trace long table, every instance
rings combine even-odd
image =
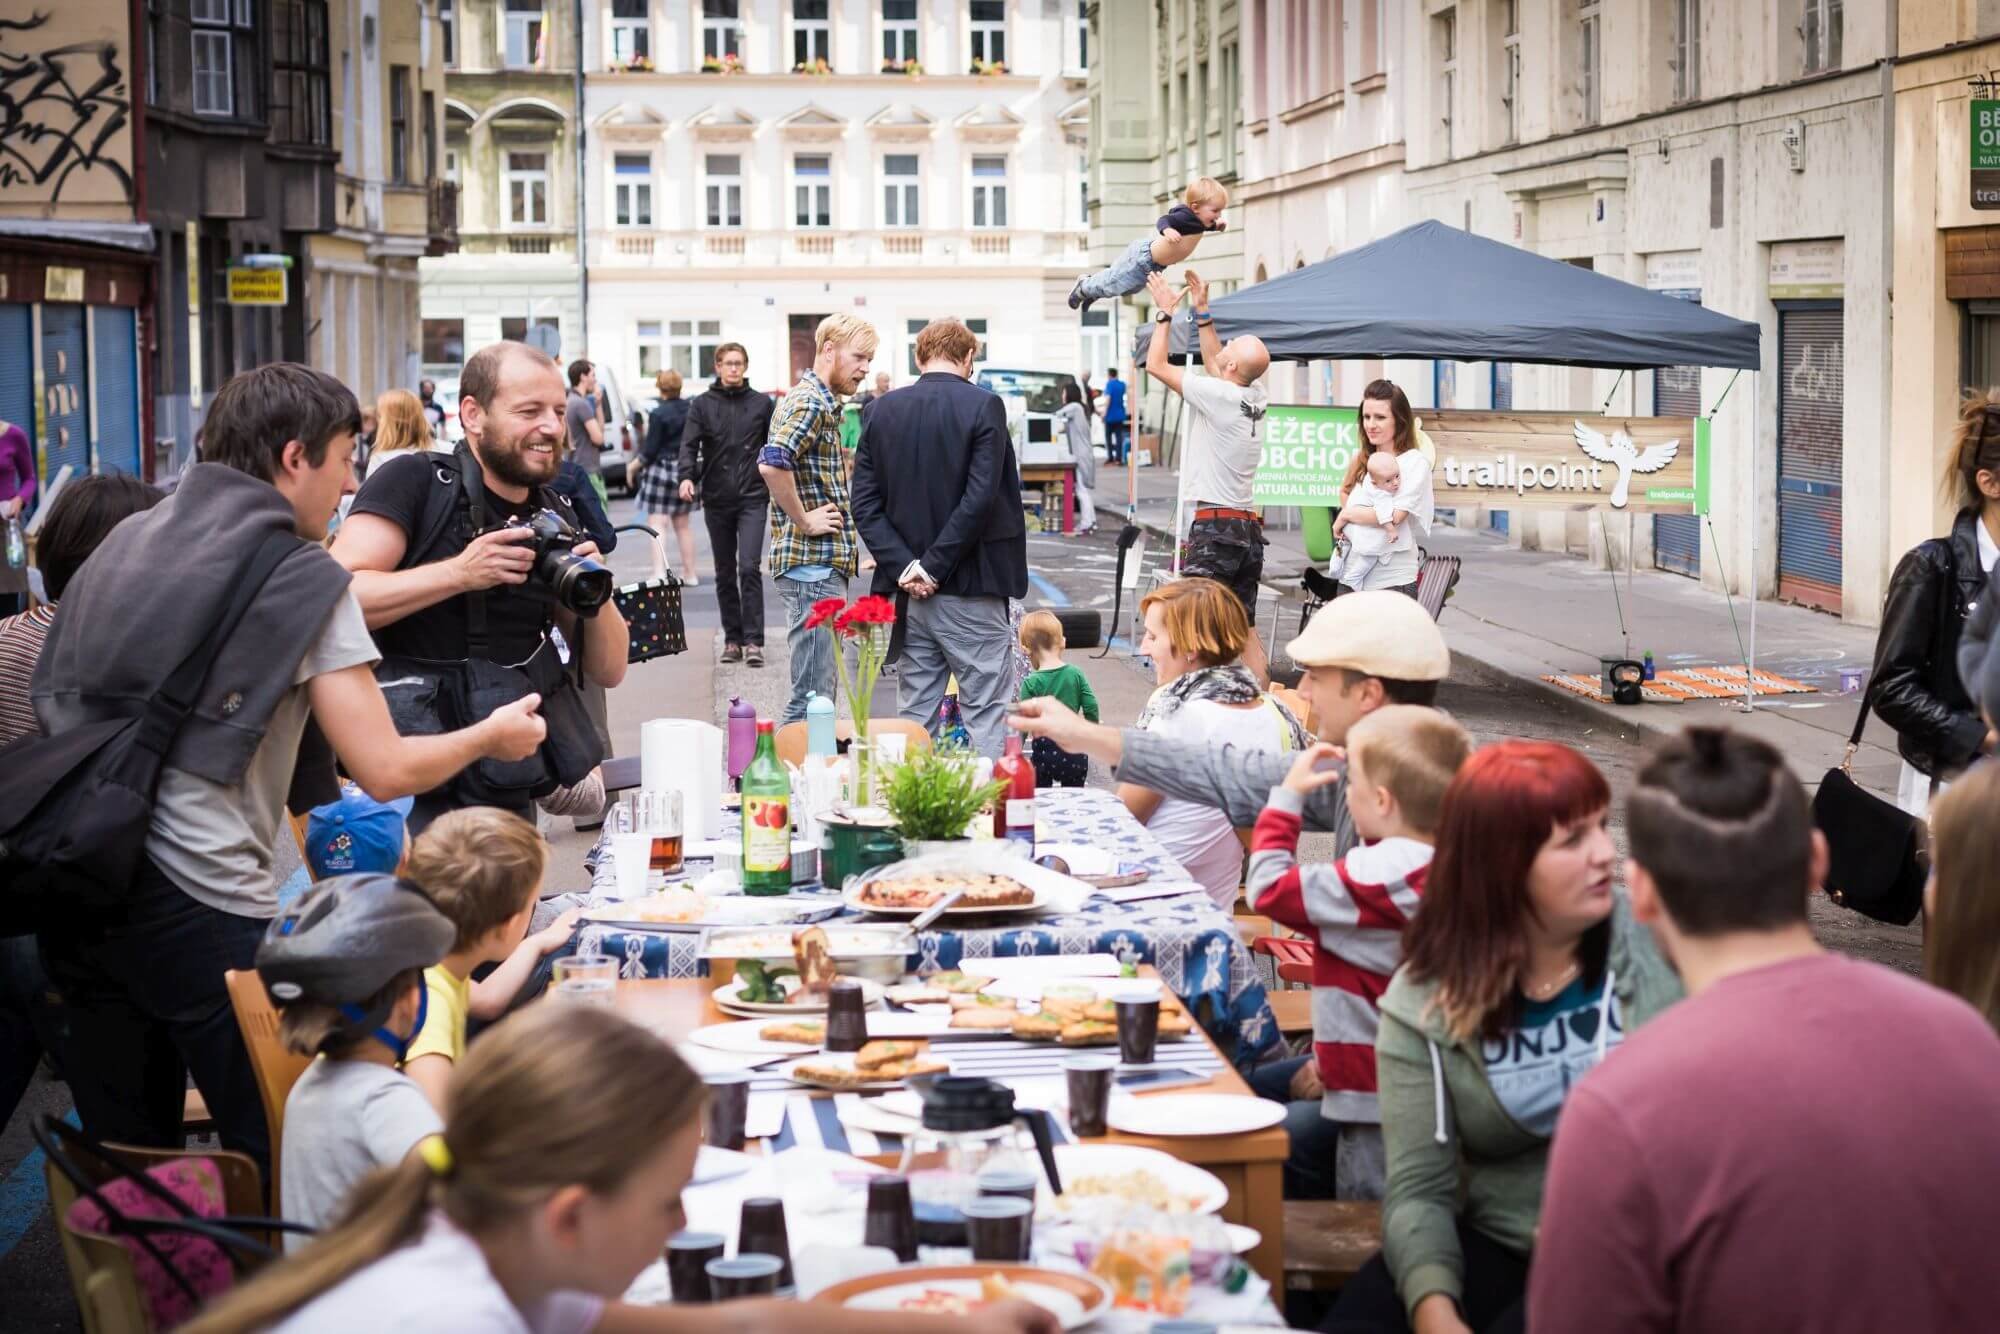
[[[1230,1192],[1221,1217],[1256,1229],[1262,1238],[1246,1259],[1280,1297],[1283,1292],[1283,1227],[1282,1170],[1290,1142],[1281,1126],[1249,1134],[1176,1137],[1135,1136],[1114,1131],[1089,1143],[1138,1145],[1159,1150],[1215,1174]],[[707,1025],[727,1022],[732,1018],[716,1008],[711,995],[715,983],[698,979],[621,980],[615,998],[616,1008],[627,1017],[669,1037],[678,1038]],[[1172,1092],[1252,1095],[1225,1058],[1204,1085],[1180,1087]],[[870,1160],[894,1167],[894,1156],[878,1156]],[[1204,1033],[1201,1040],[1214,1047]]]

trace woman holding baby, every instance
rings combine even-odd
[[[1331,571],[1344,591],[1387,589],[1415,596],[1420,564],[1419,543],[1428,538],[1434,517],[1432,463],[1421,445],[1413,413],[1405,395],[1391,380],[1377,379],[1364,389],[1358,415],[1364,449],[1353,458],[1342,484],[1343,506],[1335,522],[1334,535],[1342,542]]]

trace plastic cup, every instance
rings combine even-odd
[[[722,1233],[683,1231],[668,1238],[664,1257],[673,1302],[686,1304],[705,1303],[713,1300],[706,1268],[708,1261],[723,1258],[726,1243]]]
[[[908,1178],[894,1173],[871,1177],[868,1184],[864,1245],[884,1247],[894,1253],[900,1263],[911,1263],[917,1259],[917,1230]]]
[[[985,1196],[966,1202],[962,1208],[966,1222],[972,1258],[975,1262],[1019,1263],[1028,1260],[1032,1235],[1033,1203],[1011,1196]]]
[[[619,833],[612,836],[611,847],[615,867],[617,893],[620,900],[631,900],[646,896],[653,837],[650,833]]]
[[[746,1136],[747,1108],[751,1075],[747,1072],[719,1072],[706,1078],[708,1096],[704,1109],[704,1141],[713,1147],[739,1151],[744,1147]]]
[[[1072,1131],[1080,1138],[1096,1138],[1107,1134],[1108,1103],[1117,1062],[1107,1056],[1078,1056],[1064,1062],[1069,1104],[1068,1117]]]
[[[748,1252],[729,1259],[710,1259],[705,1266],[713,1301],[724,1301],[748,1297],[775,1295],[779,1286],[779,1276],[786,1266],[778,1257],[762,1253]]]
[[[769,1256],[779,1261],[780,1269],[775,1285],[776,1289],[791,1288],[794,1283],[789,1251],[788,1233],[782,1200],[776,1197],[752,1197],[744,1200],[741,1207],[738,1238],[739,1255],[753,1253]]]
[[[552,994],[559,1002],[607,1007],[613,1006],[618,976],[618,962],[613,956],[580,954],[554,960],[552,967]]]

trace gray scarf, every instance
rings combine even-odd
[[[1265,698],[1253,675],[1239,663],[1198,668],[1155,690],[1134,725],[1143,731],[1154,721],[1170,718],[1191,700],[1204,700],[1226,705],[1239,705],[1257,702]],[[1305,731],[1297,718],[1282,702],[1273,697],[1269,700],[1291,734],[1291,749],[1303,748],[1307,740]]]

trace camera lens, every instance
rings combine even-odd
[[[560,604],[581,616],[593,616],[610,598],[614,587],[612,571],[594,559],[578,556],[568,550],[553,550],[543,557],[541,573]]]

